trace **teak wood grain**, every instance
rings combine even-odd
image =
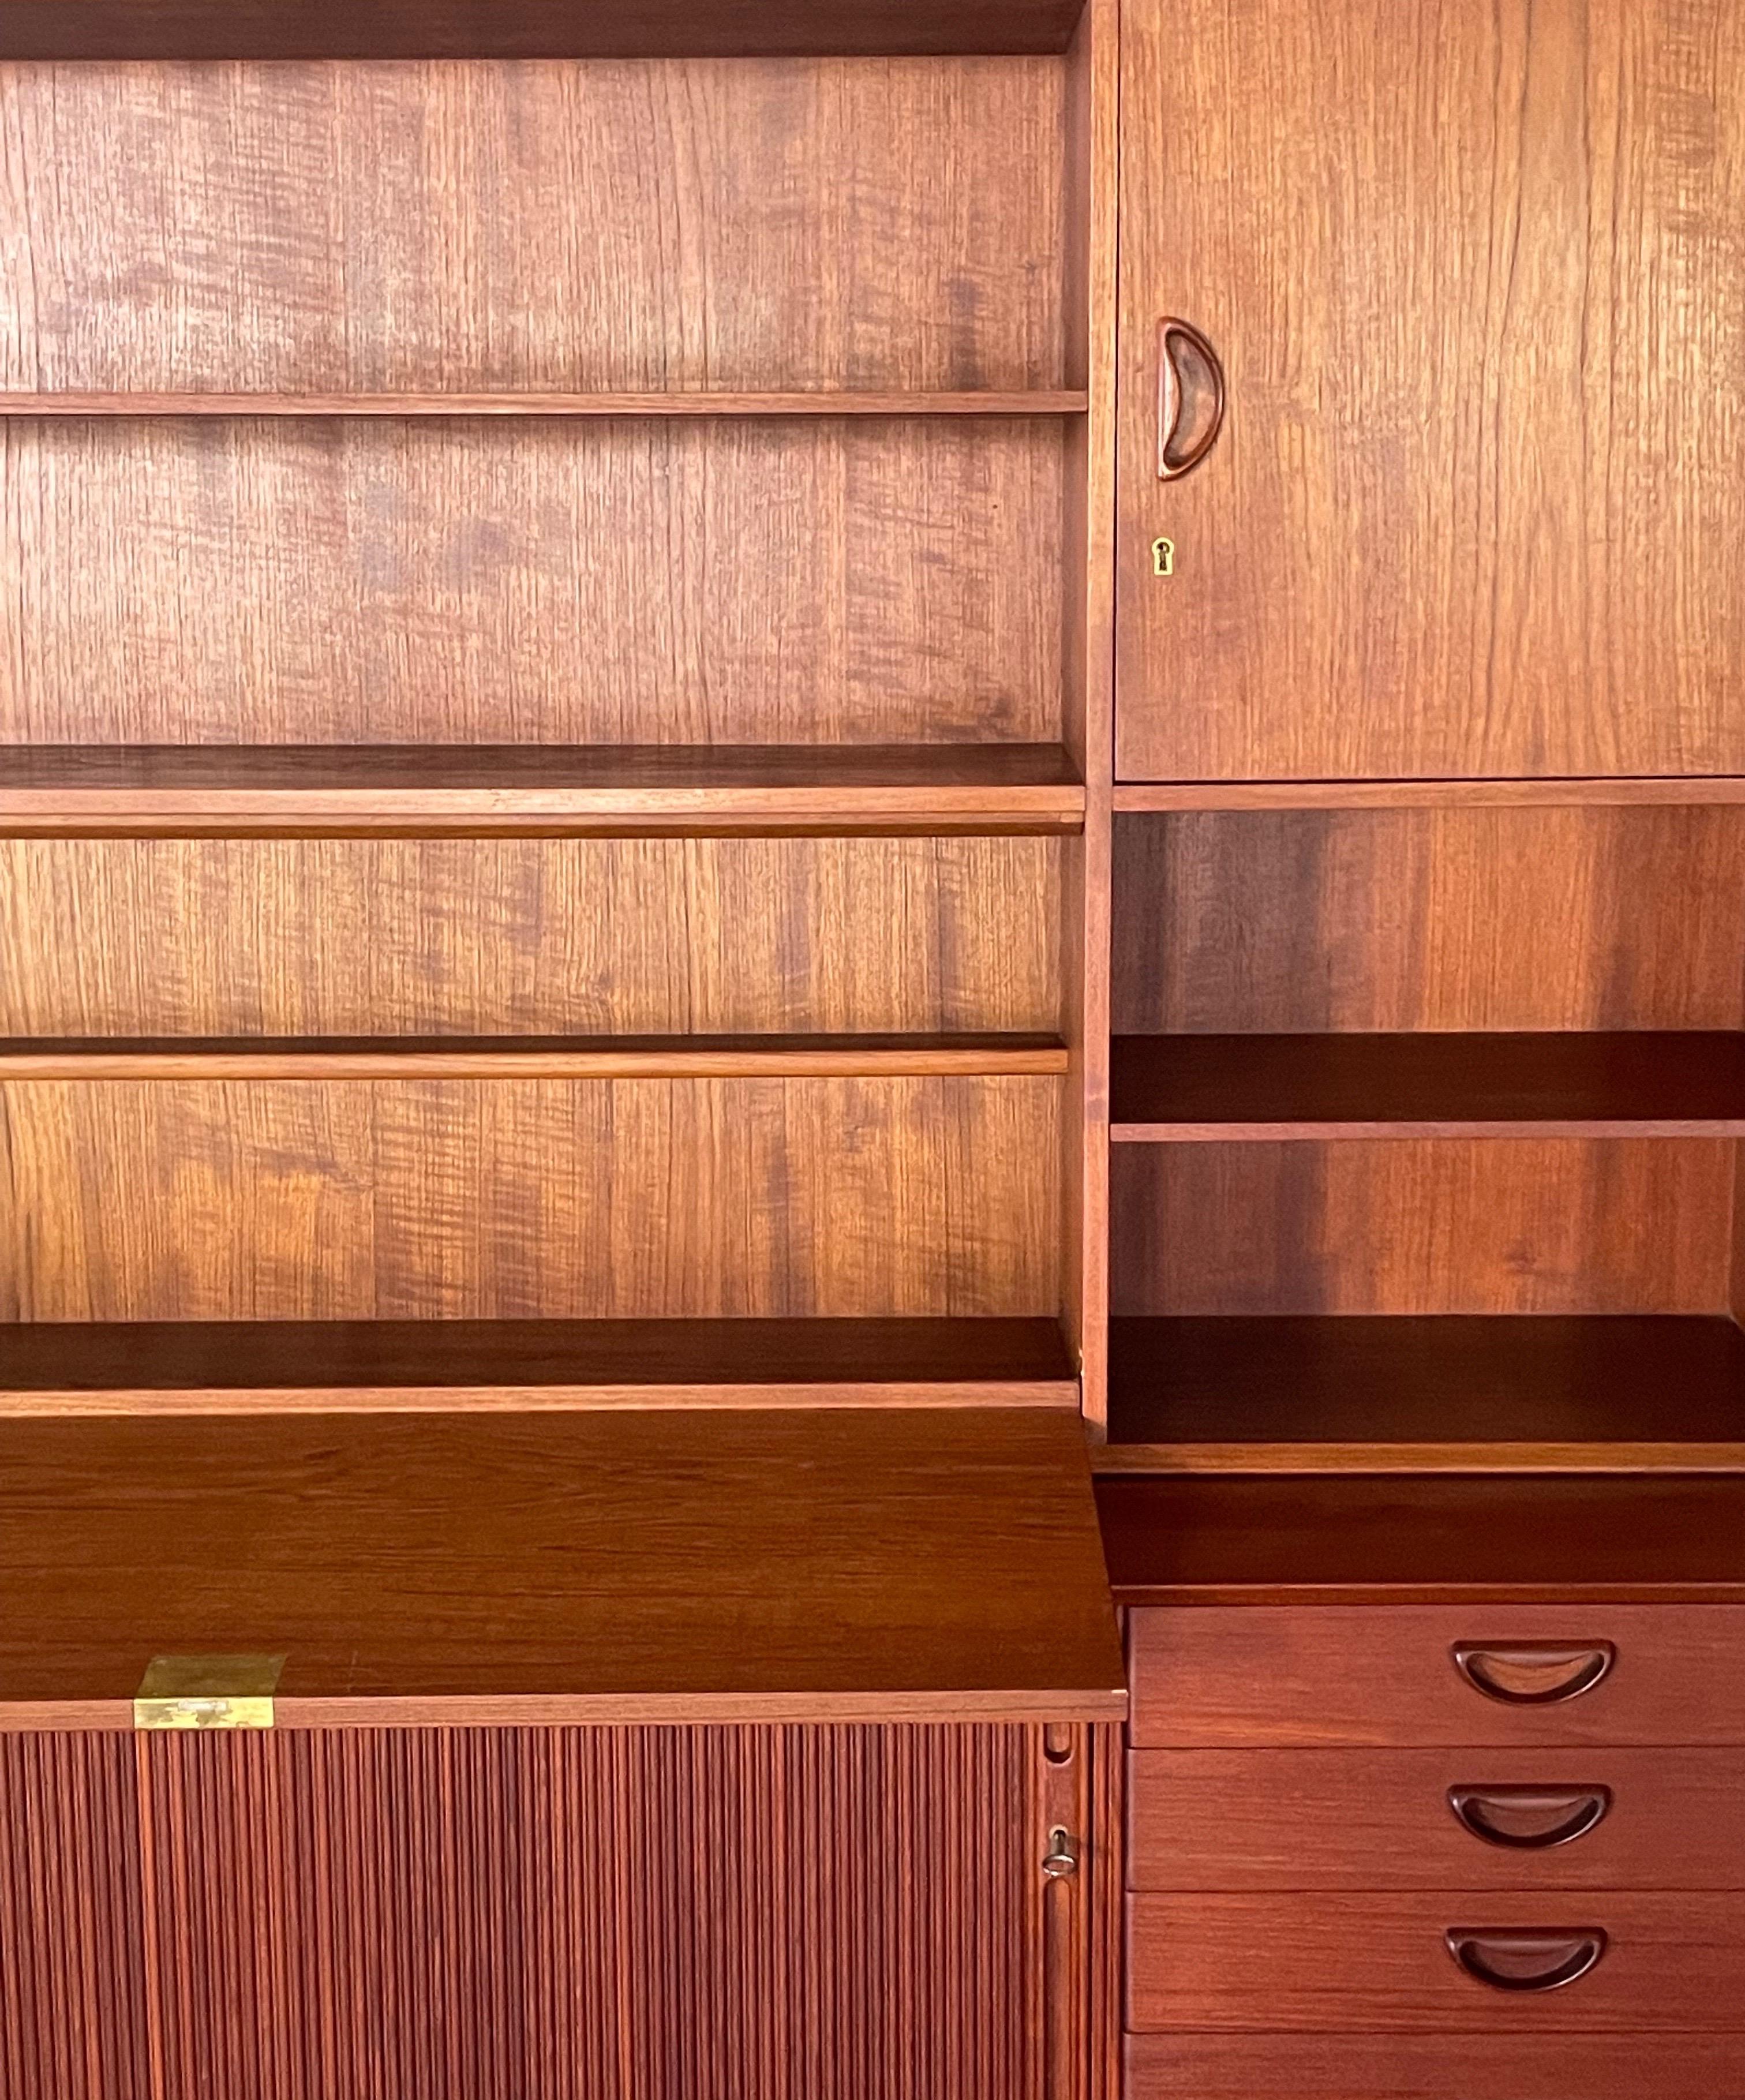
[[[1113,1163],[1113,1306],[1120,1315],[1719,1313],[1727,1308],[1735,1147],[1722,1140],[1459,1139],[1117,1146]]]
[[[349,423],[51,421],[11,426],[0,461],[0,598],[14,644],[0,660],[0,744],[738,744],[1060,743],[1062,430],[1030,421],[933,419],[888,426],[858,418],[800,422]]]
[[[861,747],[799,746],[0,746],[0,837],[474,836],[1045,834],[1082,829],[1086,795],[1079,775],[1060,744],[953,744]]]
[[[1120,774],[1127,779],[1701,774],[1745,772],[1745,578],[1731,554],[1745,525],[1745,19],[1730,0],[1513,0],[1482,9],[1401,8],[1389,0],[1297,0],[1235,12],[1220,0],[1128,7],[1123,42]],[[1156,334],[1160,315],[1185,315],[1210,334],[1229,374],[1229,426],[1205,465],[1166,488],[1156,479]],[[1173,579],[1152,576],[1150,543],[1165,533],[1178,548]]]
[[[1258,812],[1120,818],[1116,824],[1115,1026],[1117,1034],[1447,1031],[1737,1030],[1745,1015],[1745,921],[1728,909],[1693,910],[1693,899],[1727,899],[1745,890],[1745,810],[1689,807]]]
[[[0,1318],[55,1321],[795,1316],[1054,1315],[1060,1304],[1058,1079],[448,1080],[20,1081],[0,1089]]]
[[[1134,1701],[1130,1739],[1136,1747],[1223,1748],[1455,1745],[1522,1754],[1536,1747],[1745,1745],[1745,1680],[1737,1666],[1745,1613],[1734,1605],[1513,1604],[1489,1603],[1377,1610],[1359,1606],[1140,1610],[1130,1616],[1130,1669]],[[1483,1647],[1540,1643],[1615,1652],[1610,1670],[1593,1688],[1567,1701],[1509,1705],[1478,1690],[1456,1666],[1453,1648],[1462,1642]]]
[[[1737,1478],[1701,1476],[1514,1476],[1500,1471],[1479,1475],[1355,1478],[1338,1474],[1236,1479],[1108,1477],[1097,1482],[1099,1515],[1115,1595],[1122,1604],[1386,1605],[1675,1602],[1745,1604],[1745,1493]]]
[[[1730,1318],[1587,1317],[1332,1317],[1121,1319],[1112,1323],[1110,1442],[1098,1455],[1098,1466],[1196,1471],[1351,1469],[1400,1472],[1745,1468],[1745,1335]]]
[[[1712,1893],[1656,1894],[1612,1891],[1549,1896],[1518,1892],[1293,1895],[1137,1895],[1130,1900],[1128,1943],[1129,2023],[1132,2031],[1444,2032],[1444,2047],[1456,2053],[1465,2029],[1518,2036],[1617,2033],[1745,2033],[1745,2017],[1734,1988],[1745,1927],[1737,1896]],[[1552,1992],[1501,1992],[1464,1973],[1443,1942],[1448,1929],[1507,1930],[1509,1927],[1606,1933],[1606,1952],[1584,1977]]]
[[[1545,2037],[1465,2032],[1456,2040],[1444,2034],[1248,2035],[1231,2033],[1132,2036],[1126,2042],[1126,2100],[1470,2100],[1476,2091],[1494,2100],[1566,2100],[1572,2092],[1591,2100],[1712,2100],[1745,2086],[1745,2039],[1737,2036],[1598,2035]]]
[[[549,392],[348,394],[245,392],[80,392],[0,393],[0,418],[58,417],[130,419],[177,417],[383,418],[690,418],[731,417],[780,419],[810,416],[1069,416],[1084,413],[1088,402],[1084,393],[1059,390],[911,393],[843,390],[731,393],[713,388],[693,394],[643,392],[588,393]]]
[[[1079,1423],[1064,1410],[725,1411],[9,1422],[0,1427],[0,1727],[127,1727],[144,1667],[155,1654],[284,1653],[276,1714],[284,1727],[938,1718],[1029,1721],[1119,1718],[1126,1696]]]
[[[486,1036],[1052,1032],[1060,1026],[1062,974],[1060,843],[1030,839],[747,839],[743,840],[0,841],[0,1037]]]
[[[1739,1797],[1738,1753],[1732,1749],[1620,1749],[1607,1747],[1578,1750],[1447,1749],[1146,1750],[1133,1753],[1129,1776],[1128,1886],[1173,1892],[1453,1890],[1509,1890],[1558,1895],[1580,1890],[1745,1890],[1745,1804]],[[1549,1801],[1527,1827],[1549,1833],[1584,1811],[1600,1790],[1610,1799],[1598,1823],[1578,1838],[1542,1849],[1509,1849],[1487,1842],[1458,1821],[1449,1801],[1452,1791],[1537,1789]]]
[[[14,1322],[0,1325],[0,1414],[407,1411],[441,1413],[467,1409],[775,1407],[1076,1405],[1077,1387],[1056,1321],[990,1318],[967,1320],[695,1319],[500,1321]]]
[[[634,395],[633,408],[712,412],[705,394],[1055,394],[1082,389],[1062,373],[1064,278],[1055,260],[1063,192],[1063,69],[1057,60],[979,59],[751,63],[7,65],[0,74],[0,210],[11,232],[0,264],[0,395],[416,396]]]

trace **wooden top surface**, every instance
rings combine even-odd
[[[746,1411],[15,1421],[0,1425],[0,1727],[130,1727],[132,1698],[155,1656],[284,1655],[277,1710],[280,1725],[490,1724],[911,1718],[1111,1719],[1124,1710],[1123,1669],[1103,1565],[1081,1423],[1066,1410],[852,1410],[813,1414]]]
[[[1184,1140],[1423,1135],[1745,1135],[1745,1035],[1732,1031],[1601,1033],[1439,1033],[1121,1036],[1113,1043],[1112,1110],[1117,1137]]]
[[[1099,1480],[1095,1490],[1116,1600],[1128,1606],[1518,1602],[1745,1602],[1745,1480],[1724,1476],[1449,1476],[1174,1478],[1126,1475]]]

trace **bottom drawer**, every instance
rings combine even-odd
[[[1128,2027],[1135,2032],[1482,2032],[1497,2035],[1730,2032],[1745,2028],[1745,1904],[1738,1895],[1594,1892],[1555,1896],[1470,1891],[1384,1895],[1137,1895],[1129,1899]],[[1460,1959],[1449,1944],[1450,1932],[1461,1936]]]
[[[1477,2034],[1430,2037],[1363,2035],[1183,2035],[1130,2036],[1126,2044],[1125,2100],[1739,2100],[1745,2093],[1745,2037],[1680,2038],[1625,2036],[1515,2039]]]

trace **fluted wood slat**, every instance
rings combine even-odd
[[[7,2100],[151,2100],[134,1748],[126,1736],[0,1736],[0,2093]]]
[[[1049,2100],[1045,2052],[1048,1994],[1083,1988],[1082,1957],[1064,1975],[1044,1974],[1041,1731],[1021,1725],[382,1731],[153,1738],[147,1747],[148,1899],[168,1944],[156,1992],[170,2100]]]

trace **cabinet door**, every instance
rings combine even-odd
[[[0,1734],[0,2093],[7,2100],[147,2100],[152,2089],[146,2025],[146,1962],[134,1742],[126,1734]]]
[[[1051,1882],[1041,1869],[1060,1797],[1035,1727],[824,1727],[369,1730],[154,1737],[148,1779],[166,2100],[1073,2100],[1058,2027],[1077,2054],[1085,1991],[1082,1877]]]
[[[1125,0],[1123,28],[1118,774],[1129,779],[1699,774],[1745,770],[1745,7],[1720,0]],[[1159,479],[1159,320],[1169,315],[1203,330],[1226,368],[1228,419],[1204,462],[1178,480]],[[1180,336],[1179,465],[1209,426],[1211,377]],[[1173,543],[1173,575],[1156,574],[1157,539]]]

